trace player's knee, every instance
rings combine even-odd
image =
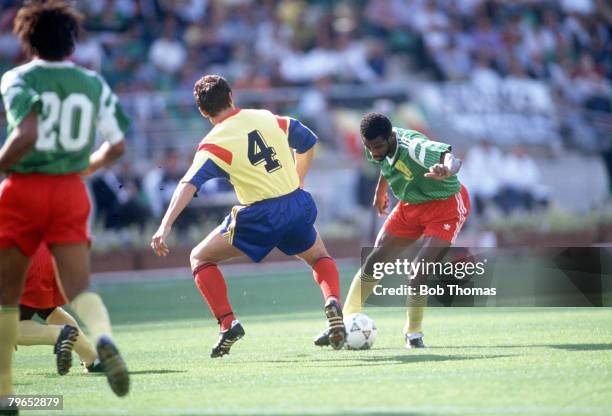
[[[210,258],[196,248],[193,248],[190,254],[190,265],[192,270],[194,270],[200,266],[201,265],[207,263],[215,263],[214,259]]]
[[[318,258],[331,257],[325,246],[321,246],[317,251],[316,255]]]
[[[200,261],[198,258],[198,253],[193,249],[190,254],[190,265],[192,270],[194,270],[199,265]]]
[[[311,267],[318,261],[323,258],[329,258],[331,257],[326,248],[323,244],[319,244],[315,243],[310,249],[303,253],[297,256],[307,263]]]

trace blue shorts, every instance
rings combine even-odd
[[[224,221],[221,234],[228,237],[231,244],[243,252],[255,262],[259,262],[276,247],[287,255],[295,255],[306,251],[314,244],[317,235],[314,225],[317,214],[317,209],[311,194],[301,189],[297,189],[291,193],[283,196],[262,201],[249,205],[242,205],[234,206],[231,212]]]

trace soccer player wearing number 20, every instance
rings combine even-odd
[[[346,335],[339,303],[340,295],[338,271],[335,262],[329,255],[314,226],[317,210],[311,195],[302,189],[304,180],[313,159],[316,136],[296,119],[276,116],[267,110],[239,109],[234,106],[231,89],[225,79],[216,75],[206,75],[195,84],[194,94],[200,113],[214,126],[200,144],[192,165],[177,188],[159,228],[152,238],[151,246],[157,255],[166,256],[169,251],[166,241],[175,220],[204,182],[215,177],[227,178],[234,186],[240,205],[234,206],[225,221],[192,250],[190,260],[195,282],[220,326],[220,337],[210,356],[214,358],[228,354],[232,345],[245,334],[242,326],[236,319],[228,298],[226,284],[217,264],[231,258],[246,255],[256,262],[261,261],[275,246],[288,255],[295,255],[312,267],[315,280],[323,291],[330,343],[336,350],[343,347]]]
[[[374,205],[380,215],[386,214],[389,202],[388,186],[399,201],[387,218],[377,238],[373,249],[352,282],[343,310],[345,315],[360,312],[362,305],[379,282],[373,276],[373,265],[378,262],[392,262],[410,246],[423,237],[415,261],[434,262],[442,259],[462,228],[470,212],[468,191],[459,181],[456,175],[462,163],[452,155],[450,145],[431,140],[417,131],[392,127],[390,120],[384,115],[377,113],[369,113],[362,118],[360,130],[368,161],[380,167],[381,171],[374,199]],[[408,298],[407,318],[404,333],[407,348],[424,348],[422,326],[424,308],[427,302],[427,296],[413,295]],[[413,277],[411,284],[415,287],[426,284],[427,275],[420,273]],[[323,346],[328,345],[327,334],[325,330],[315,341],[316,345]]]
[[[104,307],[100,300],[80,293],[88,287],[90,268],[90,241],[87,227],[90,205],[82,175],[108,165],[118,159],[124,152],[124,136],[129,123],[112,91],[98,74],[77,66],[66,59],[74,52],[76,38],[81,30],[81,16],[66,1],[51,0],[44,2],[28,2],[19,10],[14,22],[14,32],[20,39],[24,48],[33,58],[30,62],[6,72],[2,77],[0,88],[6,110],[8,129],[7,140],[0,149],[0,171],[9,174],[0,186],[0,409],[3,397],[12,394],[11,366],[13,350],[17,340],[19,312],[17,307],[30,259],[42,241],[47,243],[55,259],[64,291],[79,316],[99,316]],[[99,356],[112,389],[119,396],[127,394],[129,387],[128,372],[107,330],[100,326],[100,332],[95,335]],[[106,142],[94,151],[96,130]]]

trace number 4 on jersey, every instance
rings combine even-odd
[[[248,133],[248,157],[251,164],[255,166],[265,161],[264,167],[268,173],[274,172],[282,167],[279,161],[273,157],[276,155],[275,149],[272,147],[268,147],[265,141],[257,129]]]

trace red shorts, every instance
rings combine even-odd
[[[420,204],[412,204],[400,201],[391,212],[383,226],[384,230],[394,236],[405,239],[416,240],[422,236],[435,237],[453,244],[470,213],[470,204],[467,189],[462,185],[459,193],[445,200],[437,200]]]
[[[32,258],[32,261],[28,270],[24,289],[19,304],[28,306],[37,309],[49,309],[64,305],[66,301],[61,291],[58,283],[56,270],[53,258],[46,244],[42,242]]]
[[[16,246],[27,256],[32,256],[42,240],[50,245],[83,242],[89,242],[88,226],[87,222],[91,207],[85,186],[79,174],[59,175],[33,174],[12,174],[0,184],[0,248]]]

